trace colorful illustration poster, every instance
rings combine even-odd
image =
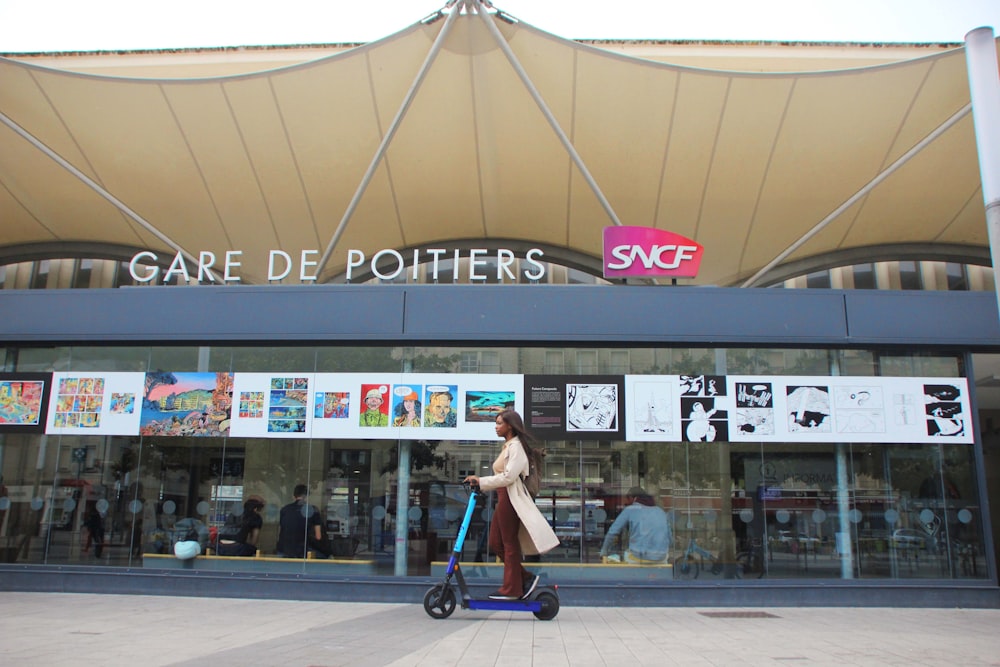
[[[309,437],[312,422],[329,408],[331,416],[336,410],[336,398],[315,394],[313,373],[276,373],[235,373],[233,381],[233,395],[236,406],[233,412],[230,434],[234,437],[297,438]]]
[[[415,428],[422,426],[422,416],[424,412],[424,404],[421,399],[423,385],[412,383],[394,385],[392,391],[392,415],[391,422],[394,427]]]
[[[145,374],[139,431],[141,435],[193,437],[217,437],[229,435],[233,397],[233,374],[208,372],[168,372],[158,371]]]
[[[361,384],[360,389],[360,395],[362,399],[362,407],[358,423],[362,428],[387,428],[389,424],[389,383],[375,383],[373,384]]]
[[[46,433],[68,435],[135,435],[139,433],[141,408],[145,385],[146,374],[139,372],[110,372],[106,373],[88,372],[63,372],[53,374],[52,391],[47,418]]]
[[[465,392],[466,398],[464,408],[466,422],[471,423],[483,422],[495,425],[496,417],[505,410],[515,408],[516,392],[512,391],[480,390],[469,389]]]
[[[267,428],[268,433],[303,435],[307,430],[309,396],[309,388],[311,376],[291,374],[271,378],[270,389],[268,397]]]
[[[350,391],[332,391],[328,392],[316,391],[314,398],[314,404],[315,408],[314,419],[318,420],[323,419],[347,419],[350,405]]]
[[[458,424],[458,412],[456,403],[459,396],[458,391],[458,385],[452,384],[432,384],[425,387],[424,393],[426,404],[423,426],[428,428],[441,429],[455,429]]]
[[[520,408],[519,395],[524,382],[521,375],[453,374],[332,373],[315,375],[314,398],[316,415],[312,422],[312,438],[496,440],[495,417],[506,407]],[[335,410],[323,410],[325,416],[319,417],[319,404],[329,405],[328,397],[340,406]]]
[[[51,373],[0,373],[0,432],[17,432],[24,433],[43,432],[45,425],[45,417],[49,400],[49,389],[51,382]]]
[[[559,376],[553,375],[525,375],[524,380],[525,412],[524,416],[527,428],[541,439],[562,440],[568,439],[611,440],[624,439],[626,431],[624,377],[604,375]]]

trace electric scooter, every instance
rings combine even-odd
[[[556,586],[539,586],[527,597],[515,600],[474,599],[470,593],[459,563],[462,553],[464,541],[476,506],[476,500],[481,494],[478,488],[466,483],[462,483],[470,495],[468,505],[457,535],[453,551],[449,560],[444,580],[427,591],[423,600],[424,609],[432,618],[441,619],[449,617],[454,611],[458,603],[452,580],[456,580],[461,597],[462,609],[498,611],[521,611],[532,612],[539,620],[552,620],[559,612],[559,599]]]

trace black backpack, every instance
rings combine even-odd
[[[230,512],[224,524],[218,531],[218,539],[223,539],[232,541],[236,541],[242,526],[242,517]]]

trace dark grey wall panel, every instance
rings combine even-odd
[[[421,339],[451,340],[468,338],[470,334],[501,341],[544,340],[610,342],[644,342],[817,343],[841,341],[847,336],[842,293],[836,292],[694,288],[578,286],[454,286],[451,294],[441,292],[437,286],[427,285],[408,289],[406,325],[407,333]]]
[[[742,345],[909,345],[1000,348],[1000,326],[994,294],[963,292],[903,292],[659,287],[445,285],[332,285],[320,286],[174,287],[91,290],[0,290],[0,343],[134,342],[138,343],[259,342],[393,342],[562,343]]]
[[[998,314],[996,295],[991,292],[930,292],[902,291],[880,292],[857,290],[845,292],[850,341],[877,344],[904,343],[916,344],[949,342],[957,346],[995,346],[1000,340],[1000,320]]]
[[[402,332],[404,294],[399,291],[346,286],[336,289],[320,287],[204,287],[125,288],[121,289],[0,291],[0,339],[8,341],[141,341],[190,342],[210,340],[250,341],[384,338],[397,340]]]

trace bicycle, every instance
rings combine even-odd
[[[734,573],[736,578],[743,578],[743,575],[756,575],[756,578],[762,578],[765,572],[765,568],[763,550],[761,541],[755,539],[749,547],[737,553],[736,558],[737,567]]]
[[[713,575],[721,574],[723,567],[721,561],[711,552],[697,544],[696,538],[692,537],[684,553],[673,561],[674,578],[691,579],[697,579],[704,566],[706,559],[710,565],[709,570]]]

